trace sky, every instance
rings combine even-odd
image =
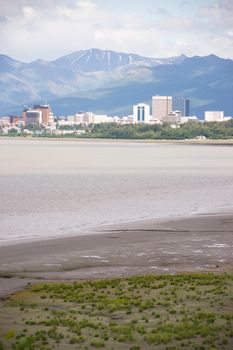
[[[21,61],[28,62],[38,59],[52,60],[78,50],[93,48],[97,48],[137,54],[150,57],[169,57],[184,54],[188,56],[216,54],[221,57],[233,58],[233,0],[119,0],[0,0],[0,53],[8,55]]]

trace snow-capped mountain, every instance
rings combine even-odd
[[[182,56],[167,58],[150,58],[137,55],[97,49],[89,49],[75,52],[52,61],[38,60],[28,63],[23,63],[5,55],[0,55],[0,115],[15,113],[20,113],[25,104],[41,103],[46,100],[51,104],[55,114],[68,114],[75,113],[81,110],[92,110],[97,112],[113,114],[118,113],[131,113],[132,104],[145,101],[150,102],[152,95],[160,94],[165,95],[182,96],[190,99],[193,113],[199,114],[208,109],[224,109],[226,114],[233,114],[233,61],[229,59],[223,59],[213,55],[202,57],[198,56],[190,57]]]
[[[108,50],[92,49],[87,50],[83,50],[75,52],[69,55],[64,56],[52,62],[57,66],[64,68],[68,68],[68,67],[72,70],[85,72],[104,71],[110,71],[124,66],[129,65],[140,63],[141,64],[154,66],[162,64],[172,64],[185,58],[183,55],[178,57],[168,58],[162,59],[150,58],[137,55],[133,54],[121,53]]]

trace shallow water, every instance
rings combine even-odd
[[[123,221],[186,215],[220,208],[232,205],[233,183],[233,146],[155,144],[114,142],[92,142],[29,140],[14,140],[0,139],[0,242],[20,238],[45,237],[57,235],[69,235],[86,233],[93,226],[114,223]]]

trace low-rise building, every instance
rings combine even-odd
[[[94,117],[94,124],[107,123],[109,123],[114,122],[114,118],[110,117],[109,117],[106,115],[99,115],[95,114]]]
[[[74,123],[64,119],[59,119],[57,123],[58,126],[72,126],[73,124]]]
[[[83,122],[83,117],[85,113],[84,112],[80,112],[76,114],[75,115],[75,122],[78,124],[82,124]]]
[[[163,117],[162,122],[165,123],[173,124],[177,124],[181,122],[181,111],[173,111],[171,112],[167,115]]]
[[[10,117],[1,117],[0,120],[0,127],[3,127],[10,126]]]
[[[224,112],[222,111],[205,111],[205,121],[208,122],[223,122],[224,120]]]
[[[71,125],[76,123],[76,122],[75,118],[76,119],[75,115],[68,115],[70,116],[66,116],[68,117],[66,118],[68,122],[72,123],[71,124]]]
[[[11,115],[10,118],[10,123],[13,124],[18,124],[19,121],[23,121],[23,118],[15,115]]]
[[[181,124],[188,123],[194,123],[199,122],[199,120],[197,116],[192,116],[188,117],[181,117]]]
[[[224,117],[224,121],[228,121],[233,119],[233,117],[229,116],[225,116],[227,117]]]

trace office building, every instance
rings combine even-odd
[[[191,115],[190,114],[190,100],[182,97],[174,97],[173,100],[172,104],[173,106],[173,110],[178,111],[180,111],[182,117]]]
[[[222,111],[206,111],[205,114],[205,121],[208,122],[223,122],[224,120],[224,112]]]
[[[42,111],[36,110],[28,110],[26,113],[26,125],[30,125],[29,124],[33,125],[37,125],[42,124]]]
[[[49,124],[50,119],[50,115],[51,111],[50,106],[46,104],[47,105],[34,105],[33,108],[35,110],[37,110],[42,112],[42,123],[46,125]]]
[[[10,123],[12,124],[16,124],[24,119],[21,118],[23,117],[15,116],[17,115],[13,115],[9,116],[10,118]]]
[[[25,106],[25,107],[22,112],[22,118],[25,123],[26,123],[26,115],[27,111],[31,110],[29,108]]]
[[[169,114],[164,117],[163,118],[163,122],[166,123],[172,124],[176,124],[181,122],[181,112],[179,111],[173,111],[169,113]]]
[[[50,125],[54,124],[55,120],[55,118],[53,114],[54,113],[50,111],[49,116],[49,123]]]
[[[82,123],[86,125],[94,123],[94,113],[92,112],[85,112],[83,115],[83,119]]]
[[[150,106],[144,103],[140,103],[138,104],[133,106],[133,122],[136,123],[149,123],[150,119],[151,119],[150,110]]]
[[[162,120],[163,122],[163,118],[170,114],[172,111],[172,97],[170,96],[153,96],[152,99],[152,115],[153,119],[155,119],[161,122]]]
[[[84,112],[80,112],[76,114],[75,115],[75,120],[76,124],[82,124],[83,122],[83,120]]]

